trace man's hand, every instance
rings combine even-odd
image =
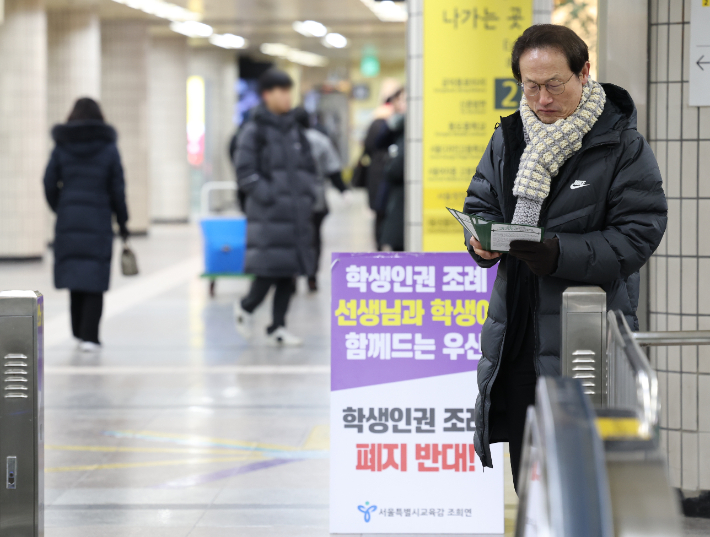
[[[476,238],[472,236],[470,240],[470,244],[473,248],[475,253],[482,258],[486,260],[492,260],[500,257],[502,253],[494,252],[490,252],[483,249],[481,244]]]
[[[560,252],[559,239],[556,237],[551,239],[547,239],[543,242],[521,241],[511,241],[509,254],[525,262],[533,273],[538,276],[546,276],[555,272],[557,268]]]

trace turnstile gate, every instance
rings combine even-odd
[[[600,287],[570,287],[563,294],[561,317],[561,350],[562,376],[578,379],[582,385],[585,394],[589,396],[593,404],[605,407],[608,394],[608,378],[607,363],[604,358],[606,333],[606,294]]]
[[[44,416],[43,383],[43,298],[40,293],[31,291],[0,291],[0,359],[2,363],[2,387],[0,399],[0,474],[3,482],[0,486],[0,537],[42,537],[44,533],[44,441],[43,420]]]
[[[524,448],[519,479],[520,499],[516,537],[678,537],[681,533],[677,498],[668,481],[665,456],[660,449],[658,431],[660,408],[657,377],[639,344],[666,344],[670,341],[689,344],[710,343],[710,332],[641,334],[632,332],[624,315],[618,311],[606,311],[606,294],[600,287],[570,287],[563,294],[561,307],[561,378],[543,377],[538,378],[535,407],[528,409]]]

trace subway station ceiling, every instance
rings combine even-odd
[[[210,25],[217,34],[229,33],[241,36],[248,40],[248,52],[255,57],[267,58],[258,51],[262,43],[282,43],[301,50],[315,53],[337,61],[360,59],[363,49],[374,49],[382,61],[403,61],[405,54],[405,24],[401,22],[384,22],[361,0],[169,0],[175,4],[199,14],[201,22]],[[142,20],[151,25],[156,32],[169,31],[169,21],[144,13],[125,4],[139,5],[141,0],[121,0],[124,4],[111,0],[46,0],[48,9],[65,9],[95,7],[103,20],[130,19]],[[322,44],[320,38],[303,36],[293,29],[293,21],[315,20],[326,26],[329,32],[340,33],[348,39],[348,45],[342,49],[328,48]],[[207,40],[192,39],[191,44],[198,46],[208,46]]]

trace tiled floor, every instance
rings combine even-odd
[[[56,329],[47,352],[47,536],[245,536],[328,535],[328,276],[326,260],[321,292],[311,296],[301,287],[290,312],[290,328],[306,339],[301,349],[286,350],[267,348],[261,332],[251,346],[234,332],[231,311],[233,301],[247,290],[248,280],[219,280],[215,299],[208,298],[207,282],[197,277],[202,268],[199,232],[195,226],[156,226],[149,237],[133,240],[143,274],[136,279],[117,279],[107,299],[107,315],[102,326],[103,351],[97,359],[77,354],[66,328],[66,297],[52,291],[47,295],[47,323]],[[341,216],[326,221],[328,246],[349,250],[369,250],[369,216],[361,203],[334,206]],[[269,322],[269,307],[261,307],[257,316],[260,328]]]
[[[696,518],[688,518],[683,521],[684,531],[684,536],[705,536],[710,535],[710,520],[706,519]]]
[[[198,226],[154,226],[150,236],[133,240],[142,272],[138,278],[122,278],[115,269],[111,292],[107,296],[102,331],[104,349],[97,358],[79,354],[69,334],[67,293],[52,289],[50,258],[41,264],[0,265],[0,288],[36,288],[46,295],[47,372],[46,377],[46,537],[211,537],[328,536],[328,258],[324,255],[321,292],[312,296],[300,288],[289,315],[291,329],[305,338],[305,345],[296,351],[267,348],[261,335],[251,346],[235,334],[231,319],[232,302],[248,288],[246,280],[220,280],[214,300],[208,297],[206,281],[197,278],[202,267]],[[326,228],[327,250],[369,251],[371,219],[360,194],[348,204],[335,197]],[[512,535],[516,499],[509,481],[506,492],[507,534]],[[688,521],[687,535],[710,534],[706,521]],[[258,312],[258,325],[265,326],[269,318],[268,306]]]

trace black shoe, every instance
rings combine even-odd
[[[683,514],[687,517],[691,517],[710,518],[710,492],[704,491],[698,496],[690,498],[682,498],[682,506]]]
[[[308,287],[310,292],[314,292],[318,291],[318,287],[316,277],[314,276],[308,278]]]

